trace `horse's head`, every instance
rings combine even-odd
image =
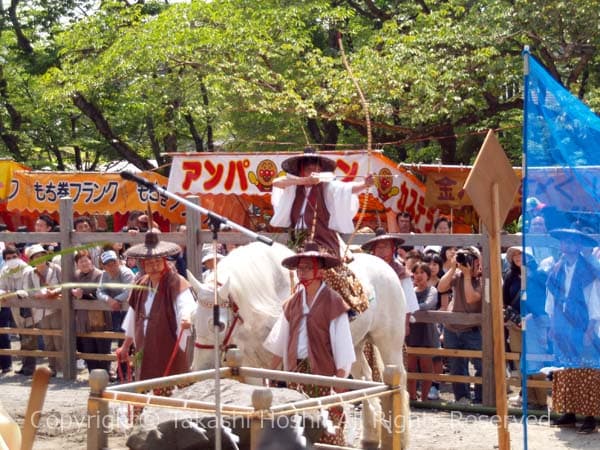
[[[196,295],[198,304],[193,317],[196,338],[195,345],[194,370],[200,370],[212,367],[214,361],[212,352],[209,350],[214,349],[215,340],[215,326],[213,318],[213,311],[215,294],[214,287],[214,280],[210,280],[206,283],[202,283],[197,279],[188,270],[188,279]],[[219,319],[222,325],[219,334],[219,342],[223,343],[228,331],[232,327],[230,321],[232,320],[231,307],[229,300],[229,280],[217,287],[217,298],[220,306],[219,311]]]

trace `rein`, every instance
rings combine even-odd
[[[223,353],[230,348],[234,347],[236,345],[230,343],[235,328],[238,323],[243,323],[243,319],[241,317],[239,313],[239,308],[237,304],[229,296],[227,301],[220,306],[231,310],[233,314],[233,319],[226,329],[226,334],[222,344],[220,345],[220,349]],[[193,347],[200,349],[214,350],[215,346],[214,344],[203,344],[195,342]],[[209,303],[208,307],[212,307],[213,303]],[[201,306],[205,306],[204,303],[200,302]]]

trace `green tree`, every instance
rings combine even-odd
[[[16,23],[8,10],[1,10],[0,39],[5,49],[0,65],[0,135],[3,151],[21,161],[31,161],[41,150],[48,157],[34,161],[60,168],[68,164],[80,169],[93,168],[100,160],[125,159],[143,169],[149,168],[148,158],[165,164],[164,152],[230,150],[262,151],[300,148],[307,141],[325,148],[365,146],[367,130],[364,111],[353,81],[359,83],[368,101],[375,145],[397,160],[452,163],[472,162],[487,128],[499,129],[501,141],[516,164],[521,154],[522,64],[520,53],[527,44],[554,76],[593,107],[599,107],[599,0],[565,2],[557,0],[413,1],[334,0],[272,1],[217,0],[212,2],[104,1],[94,11],[86,1],[34,1],[19,9],[19,0],[13,0]],[[341,37],[355,80],[350,77],[343,64],[337,40]]]

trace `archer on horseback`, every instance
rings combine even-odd
[[[305,240],[309,237],[318,244],[319,248],[340,259],[342,253],[340,249],[341,243],[338,233],[352,233],[354,229],[353,219],[359,208],[358,193],[374,184],[373,176],[369,174],[360,182],[347,183],[336,180],[333,174],[336,164],[334,160],[319,154],[312,148],[308,147],[303,154],[283,160],[282,167],[287,174],[274,180],[273,185],[272,203],[274,208],[274,215],[269,224],[276,227],[286,227],[290,228],[291,246],[295,251],[302,247]],[[368,300],[356,278],[343,263],[325,273],[326,283],[340,293],[356,315],[368,308]]]

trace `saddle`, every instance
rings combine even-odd
[[[336,267],[325,271],[324,280],[328,286],[340,294],[351,310],[350,316],[351,320],[369,308],[369,299],[360,281],[346,263],[344,263]]]

